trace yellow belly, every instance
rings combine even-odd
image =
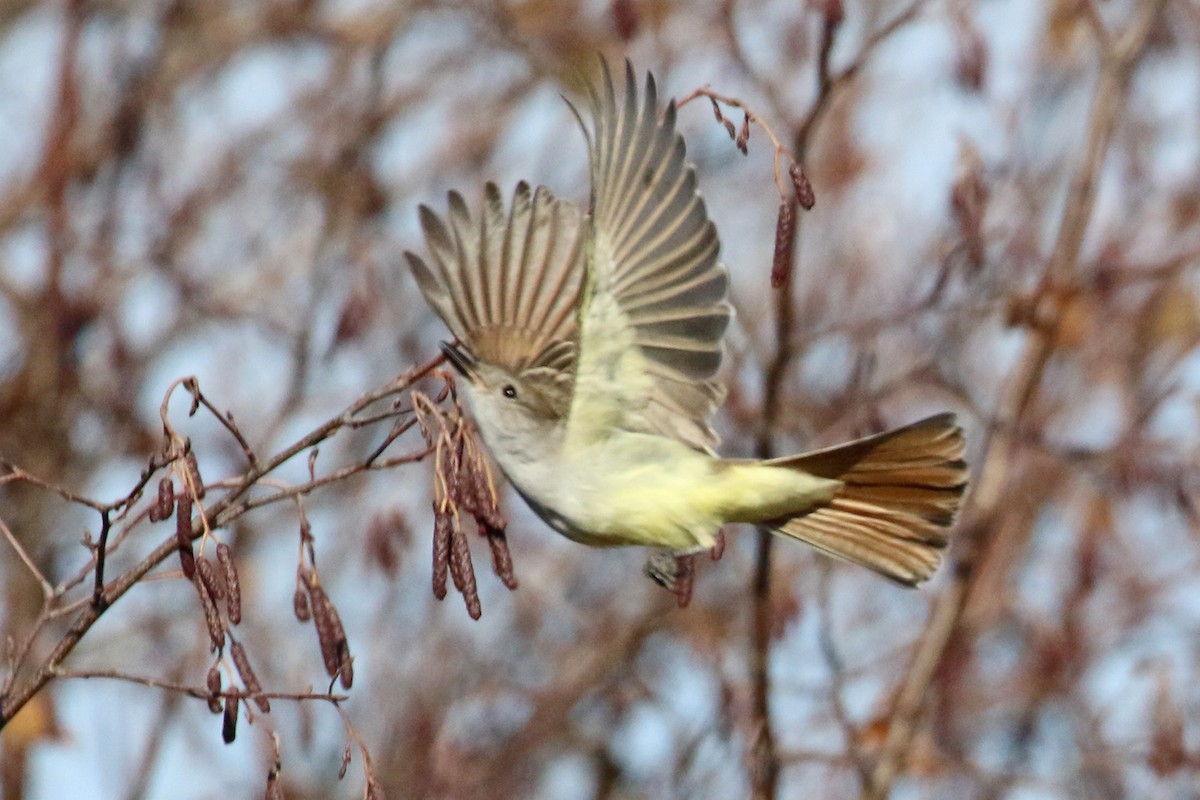
[[[732,522],[766,522],[797,514],[831,498],[840,484],[786,468],[765,466],[753,461],[723,461],[663,437],[622,432],[605,441],[566,455],[551,497],[537,499],[562,517],[551,523],[570,538],[595,546],[644,545],[680,550],[713,546],[718,528]]]

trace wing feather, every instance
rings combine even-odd
[[[509,369],[515,374],[531,370],[548,370],[555,381],[570,383],[574,375],[578,335],[577,309],[583,282],[586,233],[583,215],[575,205],[557,199],[545,186],[532,190],[524,181],[517,186],[507,214],[498,188],[490,182],[485,186],[483,207],[477,220],[473,219],[461,194],[449,192],[446,221],[426,206],[420,207],[420,220],[431,257],[431,264],[412,253],[405,253],[420,290],[458,340],[477,359]]]
[[[694,168],[687,162],[685,144],[675,129],[675,108],[672,102],[659,118],[657,88],[651,75],[640,94],[632,67],[626,62],[624,92],[619,98],[608,66],[602,63],[601,81],[589,86],[590,126],[581,122],[588,140],[592,179],[592,212],[584,299],[580,311],[580,367],[572,409],[573,418],[585,426],[611,424],[673,437],[699,449],[711,449],[718,441],[708,422],[725,391],[715,376],[722,362],[722,341],[731,316],[726,268],[718,261],[719,241],[697,189]]]

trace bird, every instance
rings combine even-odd
[[[507,206],[496,183],[485,183],[481,210],[474,217],[461,193],[450,191],[445,218],[424,204],[418,214],[430,258],[404,253],[423,297],[456,338],[440,347],[461,380],[481,437],[504,476],[542,521],[571,540],[596,547],[638,545],[682,555],[713,548],[722,525],[749,522],[910,587],[929,579],[938,566],[967,483],[964,434],[953,413],[941,413],[889,431],[811,452],[765,460],[720,457],[711,420],[726,393],[720,374],[724,339],[733,313],[715,225],[709,218],[670,101],[660,115],[656,79],[648,73],[642,90],[629,60],[620,92],[603,58],[597,79],[588,81],[585,114],[567,100],[587,140],[592,195],[586,211],[541,186],[518,183]]]

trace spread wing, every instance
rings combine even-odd
[[[420,218],[432,259],[431,266],[413,253],[405,253],[422,293],[464,347],[479,361],[504,367],[515,375],[539,375],[562,387],[560,414],[567,413],[575,365],[578,334],[577,306],[582,286],[585,232],[582,212],[570,203],[556,199],[548,189],[539,186],[534,192],[524,181],[517,186],[508,215],[496,185],[485,185],[483,210],[478,221],[473,221],[461,194],[450,192],[447,222],[426,206],[420,206]]]
[[[592,211],[586,281],[580,313],[579,366],[569,428],[586,437],[612,425],[669,436],[698,449],[711,449],[718,440],[708,421],[725,392],[714,378],[722,359],[722,340],[732,312],[726,300],[728,276],[718,259],[719,239],[697,191],[694,168],[685,161],[685,143],[675,131],[675,109],[673,101],[659,119],[655,81],[649,75],[640,101],[632,67],[626,62],[624,93],[618,97],[606,64],[599,85],[589,86],[591,129],[580,119],[588,139],[592,182]]]

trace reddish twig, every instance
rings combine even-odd
[[[81,609],[77,603],[69,607],[76,616],[36,669],[23,681],[9,686],[0,700],[0,730],[59,672],[63,662],[111,605],[123,596],[152,570],[177,552],[178,544],[173,532],[148,554],[123,573],[104,585],[101,603],[89,602]],[[211,529],[208,520],[219,526],[229,525],[253,506],[237,507],[237,501],[268,474],[300,453],[310,449],[352,424],[359,414],[380,400],[404,391],[435,368],[443,359],[438,357],[403,374],[387,384],[360,397],[340,414],[274,455],[251,465],[229,487],[222,496],[209,505],[193,533],[194,538]],[[114,503],[102,503],[80,496],[37,478],[16,467],[1,480],[21,480],[98,511],[129,507],[139,493],[135,492]],[[63,608],[52,608],[60,600],[65,589],[60,587],[52,591],[34,632],[41,630],[46,619],[64,614]],[[153,470],[149,468],[138,483],[143,488]],[[164,418],[164,426],[170,438],[174,432],[168,420]],[[28,645],[21,648],[22,659],[29,651]],[[162,466],[152,459],[151,467]],[[184,442],[181,437],[172,441]]]
[[[51,674],[56,678],[79,680],[98,679],[115,680],[172,692],[195,698],[207,702],[212,695],[208,687],[183,683],[166,679],[129,674],[118,670],[100,669],[70,670],[55,667]],[[314,692],[252,692],[235,689],[226,689],[217,694],[222,698],[236,698],[250,700],[273,700],[303,702],[308,701],[321,701],[336,704],[349,699],[349,695]]]
[[[4,519],[0,517],[0,533],[14,550],[20,560],[41,587],[44,600],[48,602],[55,596],[55,589],[36,565]]]

